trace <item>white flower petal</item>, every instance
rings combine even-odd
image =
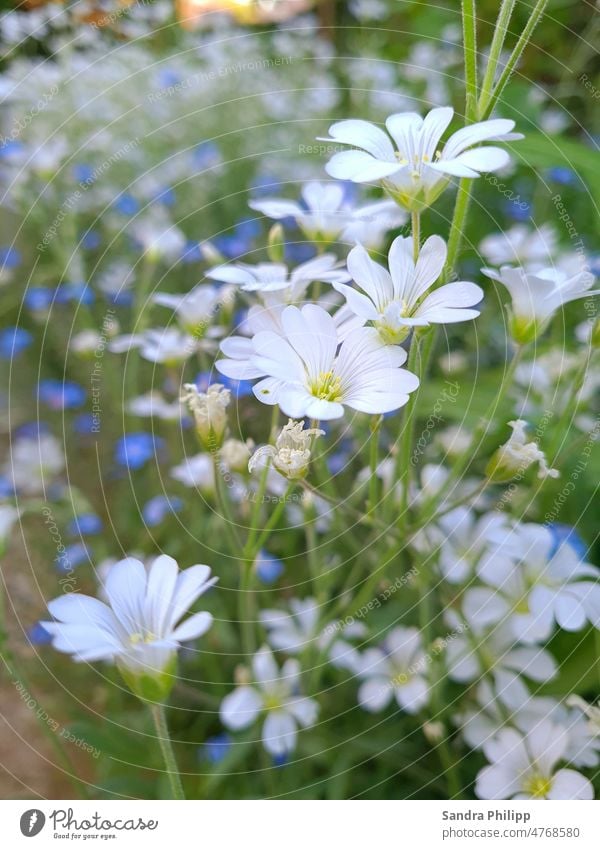
[[[237,688],[224,698],[220,707],[220,715],[221,721],[229,730],[238,730],[249,726],[257,717],[263,705],[262,699],[256,690],[249,686],[242,686]]]

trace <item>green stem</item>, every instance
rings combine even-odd
[[[478,83],[477,78],[477,46],[476,23],[476,11],[475,0],[463,0],[462,5],[463,38],[464,46],[464,58],[466,97],[465,115],[467,123],[471,123],[476,120]]]
[[[420,246],[420,213],[414,210],[411,214],[411,225],[413,245],[413,257],[415,264],[417,261],[419,256]]]
[[[473,180],[468,178],[463,178],[459,182],[457,195],[450,230],[448,242],[448,249],[445,269],[440,281],[440,283],[446,283],[451,279],[454,272],[454,268],[461,249],[465,226],[470,204],[473,185]]]
[[[211,454],[213,462],[213,467],[215,490],[215,495],[218,509],[227,528],[234,538],[237,552],[242,549],[242,544],[237,525],[231,509],[228,497],[223,489],[222,470],[219,462],[217,450],[212,450]]]
[[[483,104],[480,101],[479,112],[479,116],[480,120],[485,120],[490,116],[529,41],[533,32],[545,10],[548,0],[538,0],[501,74],[491,94],[487,103]]]
[[[484,76],[482,83],[480,96],[477,108],[478,115],[481,115],[485,110],[491,99],[499,60],[504,44],[510,21],[515,4],[515,0],[503,0],[496,22],[488,59]]]
[[[397,456],[395,480],[399,480],[401,488],[400,493],[399,528],[402,532],[406,527],[408,520],[409,493],[411,476],[411,458],[416,406],[419,388],[410,395],[405,408],[404,425],[401,438],[400,449]],[[418,332],[415,329],[410,347],[407,370],[415,374],[420,374],[419,361],[419,350],[420,342]],[[393,486],[390,491],[390,500],[392,499],[395,489]]]
[[[378,502],[378,477],[377,473],[379,462],[379,438],[382,421],[382,416],[377,416],[372,420],[370,430],[371,430],[370,453],[370,474],[369,485],[368,508],[368,514],[372,514],[376,509]]]
[[[185,796],[168,729],[165,710],[163,705],[153,704],[149,706],[166,769],[170,784],[172,793],[172,798],[178,800],[184,800]]]

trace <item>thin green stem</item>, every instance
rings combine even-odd
[[[372,422],[370,428],[371,432],[370,449],[370,477],[369,481],[368,514],[373,513],[377,506],[378,502],[378,497],[379,483],[377,474],[379,462],[379,438],[382,421],[382,416],[377,416]]]
[[[414,210],[411,214],[411,226],[413,245],[413,257],[415,264],[417,261],[419,256],[420,246],[420,213]]]
[[[172,794],[172,798],[178,800],[185,800],[185,796],[171,741],[166,718],[166,713],[163,705],[155,704],[151,704],[149,707],[155,727],[157,736],[171,788]]]
[[[471,123],[476,120],[478,84],[477,63],[476,7],[475,0],[463,0],[462,6],[463,39],[466,98],[465,115],[467,123]]]
[[[223,470],[219,462],[217,451],[211,451],[213,463],[215,494],[217,505],[228,531],[232,534],[238,551],[242,549],[242,544],[235,518],[233,515],[227,494],[224,491]]]
[[[490,116],[513,72],[524,50],[531,38],[533,32],[545,10],[548,0],[538,0],[500,76],[489,97],[488,103],[482,104],[480,101],[479,116],[480,120],[485,120]]]
[[[481,92],[477,108],[478,115],[481,115],[485,110],[491,99],[499,60],[501,55],[513,10],[515,5],[515,0],[503,0],[497,18],[489,54],[481,88]]]
[[[461,250],[466,221],[470,205],[473,184],[473,180],[468,178],[464,178],[459,181],[457,197],[455,203],[454,211],[449,233],[447,257],[445,270],[441,278],[440,283],[446,283],[451,279],[454,273],[454,267]]]

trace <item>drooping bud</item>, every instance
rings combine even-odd
[[[509,440],[504,445],[500,446],[492,456],[486,468],[486,474],[492,482],[501,483],[507,482],[522,474],[532,465],[537,463],[539,467],[538,478],[542,479],[548,477],[555,478],[559,477],[559,471],[548,467],[545,454],[534,441],[527,442],[526,431],[527,423],[523,419],[508,422],[513,431]]]
[[[324,434],[322,430],[315,428],[304,429],[304,421],[296,422],[290,419],[281,431],[276,440],[275,446],[263,446],[256,451],[249,462],[248,467],[251,472],[257,467],[261,467],[266,459],[270,459],[275,469],[290,480],[302,479],[307,473],[310,462],[313,441]]]
[[[197,433],[201,443],[208,450],[218,449],[222,444],[227,425],[227,410],[231,397],[231,392],[220,384],[211,384],[205,393],[200,392],[195,384],[184,384],[183,391],[180,397],[181,402],[187,405],[194,418]]]

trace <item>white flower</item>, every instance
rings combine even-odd
[[[268,376],[253,387],[255,396],[265,404],[278,404],[284,413],[293,418],[309,417],[314,419],[328,420],[343,417],[345,405],[361,412],[379,414],[398,409],[408,401],[408,394],[418,387],[418,377],[398,367],[406,361],[406,353],[399,347],[382,347],[375,330],[363,328],[352,331],[339,346],[334,319],[323,309],[315,305],[306,305],[301,310],[292,306],[285,308],[281,317],[284,336],[269,332],[257,333],[252,340],[254,353],[249,362]]]
[[[251,439],[245,442],[233,438],[229,438],[224,441],[220,451],[220,457],[223,463],[232,471],[243,472],[247,471],[253,445]]]
[[[263,446],[255,452],[248,465],[248,469],[251,473],[257,465],[261,465],[265,458],[270,458],[276,470],[286,477],[291,480],[302,478],[306,475],[310,462],[312,445],[315,439],[326,434],[323,430],[312,428],[304,429],[304,421],[296,422],[290,419],[281,431],[276,440],[275,446]]]
[[[348,307],[359,317],[374,324],[385,344],[394,344],[404,340],[413,326],[427,326],[431,323],[452,323],[470,319],[479,315],[479,310],[467,309],[482,299],[483,291],[474,283],[459,281],[447,284],[426,295],[440,275],[446,262],[447,250],[444,240],[437,236],[429,237],[420,250],[417,262],[413,260],[412,239],[399,236],[393,242],[388,256],[389,271],[371,259],[366,250],[360,245],[353,248],[348,257],[348,270],[361,291],[339,282],[333,282],[334,289],[345,296]]]
[[[214,492],[215,487],[214,464],[210,455],[206,453],[200,453],[190,457],[185,457],[183,461],[171,469],[170,473],[171,477],[190,488],[196,488],[201,491],[209,493]]]
[[[151,261],[162,259],[168,261],[173,261],[179,257],[186,244],[184,233],[168,219],[165,214],[154,212],[135,222],[131,229],[135,240],[139,243],[143,251],[147,254]]]
[[[294,598],[289,601],[290,612],[268,609],[261,611],[260,616],[261,621],[268,633],[268,640],[273,649],[293,654],[301,653],[314,643],[321,652],[327,652],[335,665],[349,665],[351,660],[356,657],[356,651],[347,643],[338,637],[352,638],[365,636],[366,628],[362,623],[352,621],[348,623],[341,622],[339,628],[336,623],[320,625],[319,604],[315,598],[298,599]]]
[[[212,320],[218,308],[224,301],[231,300],[231,294],[227,292],[224,296],[223,290],[211,285],[199,285],[186,294],[174,294],[158,293],[154,295],[153,300],[156,304],[170,308],[174,311],[181,326],[188,333],[197,337],[204,335]]]
[[[314,700],[299,695],[300,665],[296,659],[287,659],[280,671],[269,648],[263,647],[254,655],[252,663],[255,686],[245,685],[238,687],[223,700],[220,711],[221,721],[230,730],[244,729],[254,722],[261,713],[266,713],[262,734],[262,738],[265,749],[274,756],[287,755],[295,749],[298,727],[308,728],[315,723],[318,715],[318,705]]]
[[[431,545],[439,548],[439,567],[445,579],[451,583],[464,583],[472,574],[476,565],[493,539],[496,532],[506,524],[506,517],[499,511],[492,511],[478,518],[470,508],[458,507],[439,518],[433,526],[428,526],[423,530]]]
[[[237,285],[244,292],[258,292],[264,296],[275,296],[275,302],[286,303],[294,303],[302,300],[310,284],[315,281],[328,282],[341,282],[349,280],[349,274],[333,254],[324,254],[299,265],[291,271],[285,263],[261,263],[254,265],[238,263],[216,267],[206,272],[207,277],[223,282]]]
[[[27,495],[34,495],[43,493],[45,489],[64,468],[65,460],[59,441],[53,435],[41,433],[37,436],[19,436],[12,446],[10,454],[4,465],[4,473],[17,493]]]
[[[0,504],[0,553],[2,553],[13,527],[20,515],[20,510],[9,504]]]
[[[187,405],[194,418],[196,430],[202,444],[209,449],[221,446],[227,425],[227,408],[231,399],[231,391],[220,384],[211,384],[205,393],[199,391],[195,384],[184,384],[180,399],[182,403]]]
[[[332,177],[361,183],[365,182],[380,181],[387,192],[400,205],[412,211],[419,211],[431,205],[447,185],[451,176],[474,178],[485,172],[497,171],[509,162],[508,152],[497,147],[473,147],[485,141],[504,141],[522,137],[511,133],[515,121],[503,119],[495,119],[473,124],[453,133],[440,151],[439,144],[453,117],[453,110],[450,106],[432,109],[424,119],[415,112],[396,113],[387,118],[386,125],[389,135],[373,123],[362,120],[344,120],[330,126],[330,137],[324,141],[346,144],[358,149],[336,153],[327,165],[326,170]]]
[[[244,336],[232,336],[223,340],[220,346],[227,359],[217,360],[215,365],[218,371],[227,377],[237,380],[249,380],[265,376],[265,371],[252,363],[254,352],[252,339]],[[243,329],[253,336],[262,331],[270,331],[281,336],[285,334],[281,320],[285,305],[273,305],[268,307],[256,305],[249,309]],[[362,326],[364,322],[353,315],[349,309],[342,307],[333,316],[339,341],[343,341],[350,332],[358,327]]]
[[[501,283],[508,289],[512,302],[510,310],[510,327],[513,338],[520,344],[525,344],[534,340],[545,330],[554,313],[565,304],[578,299],[600,294],[600,290],[589,291],[595,278],[589,271],[580,270],[571,275],[553,267],[532,271],[506,265],[497,270],[485,268],[481,271],[492,279]]]
[[[338,184],[323,183],[312,181],[303,186],[301,193],[303,204],[283,199],[268,198],[250,202],[249,206],[270,218],[277,220],[289,217],[293,218],[310,241],[331,242],[337,239],[351,243],[360,242],[370,248],[379,248],[387,231],[405,223],[406,217],[398,208],[394,201],[379,201],[355,208],[345,200],[346,194],[344,187]]]
[[[484,752],[491,764],[478,773],[475,790],[480,799],[545,799],[558,800],[571,799],[588,800],[593,799],[593,789],[591,783],[579,773],[570,769],[556,769],[558,763],[564,759],[568,743],[568,731],[549,721],[541,722],[525,735],[512,728],[503,728],[495,738],[485,743],[483,747]]]
[[[180,572],[174,558],[163,555],[156,557],[148,571],[140,560],[130,557],[113,564],[102,585],[108,604],[95,598],[78,594],[64,595],[48,603],[48,608],[55,621],[41,623],[52,637],[54,649],[73,655],[77,662],[109,661],[117,663],[128,683],[139,694],[134,681],[145,676],[161,681],[161,676],[171,672],[180,643],[197,638],[205,633],[212,623],[212,615],[205,611],[196,613],[180,624],[183,616],[201,595],[216,583],[217,578],[210,578],[210,566],[196,565]]]
[[[359,689],[358,700],[362,707],[371,712],[378,712],[385,708],[394,697],[400,707],[410,713],[415,713],[426,704],[429,698],[429,690],[425,675],[427,662],[422,646],[420,634],[417,629],[399,627],[392,630],[386,637],[383,649],[369,649],[361,655],[357,673],[364,680]]]
[[[167,421],[179,421],[182,416],[182,407],[179,400],[170,402],[166,400],[160,392],[155,390],[150,391],[129,401],[126,406],[127,412],[133,415],[144,417],[155,417]]]
[[[133,334],[120,336],[111,341],[108,346],[109,350],[114,353],[124,353],[138,347],[142,357],[151,362],[162,363],[168,366],[173,366],[183,363],[198,350],[198,342],[194,337],[175,328],[164,327],[146,330],[143,334]]]
[[[554,551],[555,543],[551,531],[544,526],[533,524],[520,524],[508,532],[496,549],[486,554],[477,568],[478,576],[487,586],[468,589],[464,597],[463,612],[470,622],[480,627],[485,627],[496,622],[506,621],[516,639],[528,643],[547,639],[552,633],[555,622],[566,631],[578,631],[588,622],[600,628],[600,570],[590,564],[581,561],[573,547],[566,540]]]
[[[518,475],[522,475],[531,465],[538,463],[538,478],[543,479],[547,477],[556,478],[560,476],[559,470],[548,468],[544,452],[538,447],[537,442],[527,442],[526,432],[527,422],[519,419],[508,423],[512,430],[512,434],[507,442],[498,448],[491,458],[486,468],[486,473],[493,482],[506,482]]]
[[[517,265],[525,267],[530,271],[550,266],[557,246],[557,237],[555,229],[550,224],[544,224],[538,228],[530,228],[523,224],[517,224],[507,231],[490,235],[484,238],[479,245],[480,252],[491,265],[497,267],[505,265]]]

